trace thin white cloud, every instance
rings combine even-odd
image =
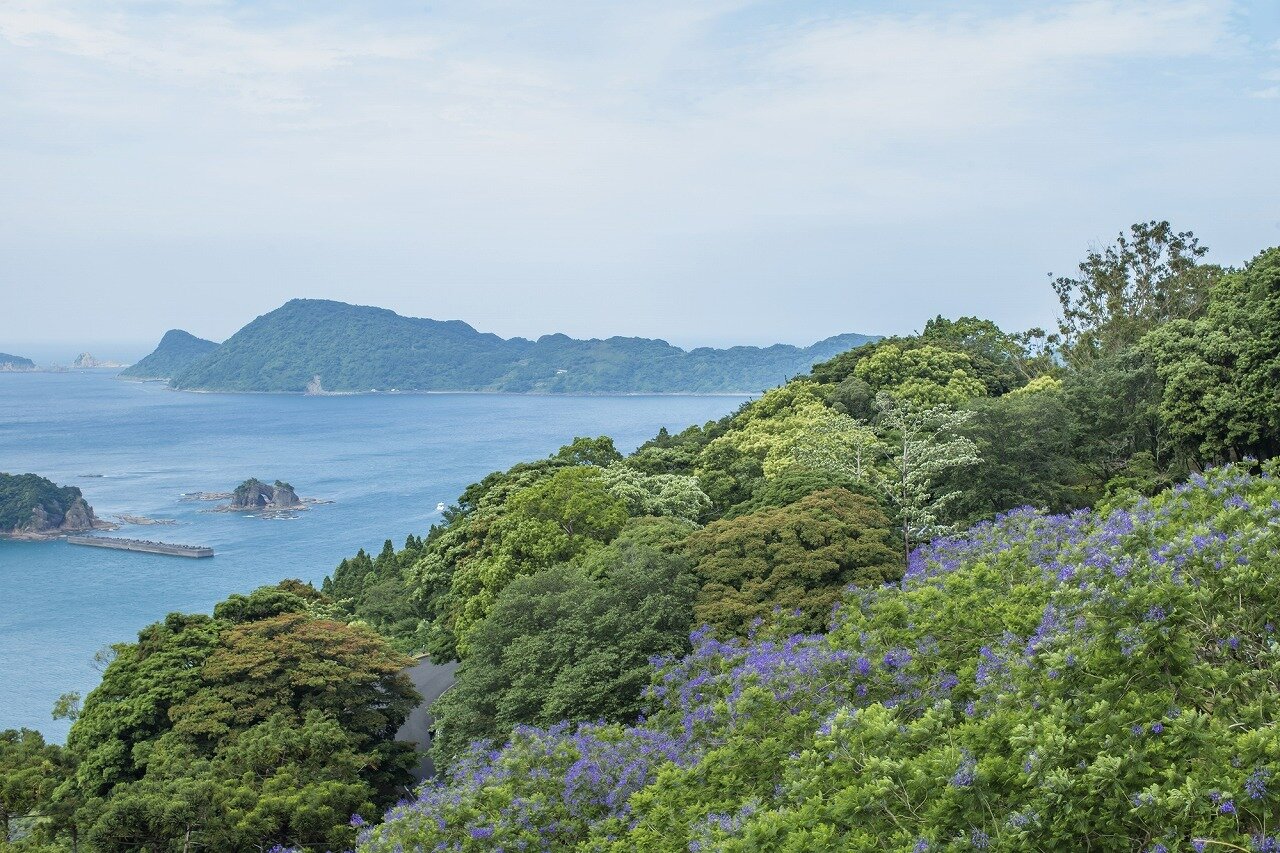
[[[374,14],[374,4],[275,7],[271,17],[251,4],[191,2],[178,5],[106,0],[9,0],[0,6],[0,159],[7,191],[0,203],[0,233],[27,244],[111,236],[170,245],[215,245],[233,260],[241,243],[263,240],[298,267],[327,247],[389,247],[403,259],[383,274],[404,286],[412,268],[471,283],[487,295],[534,267],[554,286],[510,311],[564,313],[582,300],[555,302],[556,289],[581,292],[609,279],[640,300],[637,281],[669,280],[652,299],[689,299],[691,281],[715,299],[761,269],[791,270],[827,256],[837,266],[859,233],[889,233],[904,243],[942,222],[1007,224],[1054,199],[1077,211],[1116,213],[1119,186],[1134,197],[1176,184],[1153,172],[1160,150],[1178,150],[1188,170],[1215,130],[1209,118],[1192,133],[1169,125],[1184,110],[1213,115],[1218,91],[1272,98],[1273,87],[1226,65],[1248,49],[1232,29],[1234,3],[1214,0],[1100,0],[1020,5],[1022,12],[977,14],[939,3],[929,13],[804,11],[804,2],[763,7],[748,0],[655,0],[633,4],[440,0],[425,11]],[[263,293],[298,296],[307,286],[243,263],[233,267]],[[1190,67],[1212,67],[1227,83],[1191,77]]]
[[[250,99],[261,92],[270,107],[287,88],[302,100],[361,68],[385,71],[369,93],[376,100],[440,99],[451,110],[482,115],[487,105],[523,102],[537,109],[556,103],[603,115],[653,117],[643,106],[664,101],[664,90],[689,72],[687,112],[741,109],[747,102],[768,110],[783,101],[801,109],[819,102],[853,118],[923,121],[940,106],[964,101],[988,91],[1024,90],[1050,77],[1062,80],[1090,61],[1204,54],[1225,39],[1226,6],[1211,2],[1108,3],[1082,2],[1009,18],[977,18],[957,13],[914,16],[866,15],[772,28],[749,50],[714,40],[713,24],[744,4],[630,6],[610,12],[588,11],[574,19],[560,54],[522,52],[519,44],[487,44],[479,29],[489,23],[472,19],[305,17],[282,23],[263,23],[213,3],[171,7],[105,2],[82,3],[28,0],[0,7],[0,38],[14,47],[89,60],[116,71],[164,78],[175,84],[204,85],[214,80]],[[537,29],[541,16],[561,20],[554,3],[545,14],[534,8],[511,12],[511,23]],[[681,112],[678,102],[657,107],[659,117]],[[843,96],[833,105],[823,101],[834,92]]]

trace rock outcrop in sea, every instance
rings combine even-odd
[[[254,477],[240,484],[233,492],[229,509],[254,511],[289,510],[303,508],[304,504],[290,484],[277,480],[270,486]]]
[[[80,369],[101,368],[118,368],[127,366],[120,362],[109,360],[101,360],[96,358],[88,352],[82,352],[75,360],[72,364],[72,368]]]

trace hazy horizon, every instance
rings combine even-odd
[[[846,331],[893,335],[919,329],[931,314],[987,316],[1011,330],[1052,323],[1055,306],[1045,275],[1070,273],[1086,252],[1135,222],[1161,218],[1197,233],[1217,263],[1240,264],[1280,239],[1280,7],[1262,0],[983,2],[941,9],[929,3],[746,2],[502,5],[489,3],[273,4],[224,0],[172,5],[115,0],[32,0],[0,7],[0,165],[7,189],[0,197],[1,350],[49,347],[74,353],[108,342],[100,357],[137,357],[175,326],[216,341],[296,295],[381,306],[412,316],[459,320],[506,337],[562,332],[577,337],[656,336],[681,346],[812,342]]]
[[[132,362],[139,360],[153,351],[168,327],[149,340],[94,338],[67,340],[46,339],[40,340],[0,340],[0,352],[30,358],[40,366],[69,365],[80,353],[87,352],[100,360],[108,360]],[[686,350],[702,347],[724,348],[734,346],[767,346],[775,344],[790,344],[806,348],[834,335],[829,335],[811,340],[771,340],[749,341],[729,339],[719,341],[702,339],[676,340],[660,335],[641,335],[640,337],[658,338]],[[523,337],[535,340],[542,335],[558,333],[560,329],[549,329],[530,335],[501,335],[506,338]],[[461,320],[482,333],[495,331],[469,322],[462,318],[432,317],[437,320]],[[207,337],[189,328],[171,326],[220,343],[229,335],[221,337]],[[875,336],[882,333],[858,329],[850,329],[836,334],[856,333]],[[586,338],[609,338],[612,334],[574,336]],[[252,321],[255,317],[247,317],[244,324]]]

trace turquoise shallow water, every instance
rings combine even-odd
[[[438,502],[451,503],[464,487],[490,471],[551,453],[576,435],[610,434],[625,452],[666,426],[673,431],[718,417],[735,409],[745,398],[684,396],[573,397],[459,394],[328,397],[187,394],[113,379],[113,370],[59,374],[0,374],[0,472],[41,474],[59,483],[79,486],[100,517],[129,514],[178,520],[177,526],[123,526],[115,535],[213,546],[216,558],[197,560],[72,546],[62,542],[0,542],[0,729],[27,725],[61,741],[67,726],[50,720],[49,710],[57,696],[68,690],[88,691],[97,683],[92,654],[109,643],[134,639],[139,628],[175,610],[205,612],[226,595],[291,576],[318,583],[342,557],[430,528]],[[234,514],[202,512],[213,504],[180,501],[182,492],[227,491],[249,476],[289,481],[302,496],[334,500],[286,520],[267,520]]]

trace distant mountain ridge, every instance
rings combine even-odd
[[[219,343],[199,338],[185,331],[178,329],[173,329],[166,332],[155,350],[146,357],[120,373],[120,377],[143,380],[167,380],[218,348]]]
[[[687,351],[661,340],[629,337],[580,340],[561,334],[546,335],[535,341],[480,332],[464,322],[405,317],[389,310],[325,300],[295,299],[247,324],[221,345],[215,346],[171,374],[171,387],[184,390],[247,392],[485,391],[517,393],[717,393],[754,392],[773,387],[844,351],[879,338],[863,334],[842,334],[803,348],[781,344],[765,347],[699,348]],[[157,351],[121,375],[143,378],[142,371],[158,373],[166,355],[177,347],[168,332]]]

